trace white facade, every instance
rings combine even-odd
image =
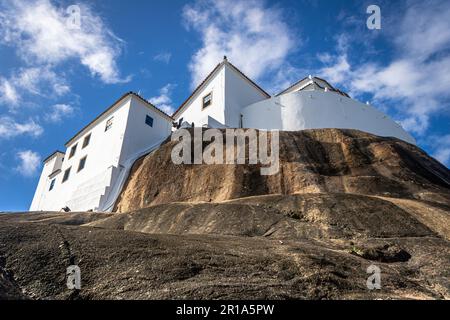
[[[381,136],[398,138],[415,145],[415,139],[399,125],[386,115],[375,108],[352,99],[345,93],[335,88],[325,80],[310,76],[299,81],[274,97],[270,96],[229,62],[225,58],[199,86],[183,105],[177,110],[173,116],[176,121],[192,123],[197,127],[230,128],[253,128],[257,129],[294,131],[307,129],[326,128],[356,129]],[[212,94],[212,103],[204,109],[202,106],[204,97]]]
[[[273,98],[224,58],[171,117],[161,111],[136,94],[130,93],[125,95],[71,139],[66,145],[67,153],[57,152],[46,159],[30,210],[35,211],[41,210],[58,211],[66,206],[72,211],[111,211],[131,168],[135,160],[158,147],[171,134],[174,119],[179,125],[194,125],[198,127],[227,128],[253,128],[257,129],[294,131],[306,129],[327,128],[357,129],[380,136],[393,137],[415,144],[414,138],[386,115],[372,107],[352,99],[345,93],[335,88],[325,80],[310,76],[301,80]],[[70,167],[70,174],[67,180],[63,182],[63,177]],[[84,169],[79,170],[80,163],[86,158]],[[90,135],[89,145],[83,146],[85,139]],[[76,146],[76,153],[70,157],[71,150]],[[149,116],[151,120],[151,125],[145,122]]]
[[[105,208],[115,184],[120,183],[119,178],[123,176],[123,171],[129,169],[124,165],[129,160],[152,146],[162,142],[171,133],[172,119],[135,94],[130,93],[124,96],[106,111],[81,131],[66,144],[66,154],[58,152],[46,159],[30,210],[35,211],[45,210],[52,211],[57,211],[66,206],[72,211],[103,210],[108,211],[112,208]],[[84,169],[79,170],[80,161],[86,157]],[[63,182],[64,173],[70,168],[69,178]],[[83,148],[84,139],[90,135],[89,143]],[[70,157],[71,151],[76,145],[76,150],[74,156]],[[53,188],[49,190],[53,180]],[[106,130],[107,123],[111,126]],[[146,121],[152,124],[151,127]]]
[[[270,98],[268,94],[249,79],[230,63],[225,58],[199,86],[180,108],[174,113],[173,117],[178,123],[182,118],[182,122],[192,123],[197,127],[201,127],[205,126],[218,128],[221,127],[240,128],[241,124],[241,110],[250,104]],[[203,109],[203,98],[210,94],[212,101],[210,105]]]
[[[308,129],[328,128],[355,129],[386,137],[395,137],[415,145],[415,139],[399,125],[383,113],[371,106],[352,99],[345,95],[334,91],[312,88],[305,90],[289,91],[280,95],[248,106],[242,110],[243,120],[243,127],[259,129],[293,131]]]

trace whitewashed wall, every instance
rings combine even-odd
[[[208,116],[213,118],[220,123],[225,123],[224,102],[224,97],[225,75],[224,68],[219,69],[216,74],[216,75],[207,82],[203,89],[196,93],[196,95],[192,97],[191,102],[185,106],[183,111],[179,113],[175,116],[175,121],[179,121],[180,118],[183,118],[183,122],[186,121],[190,123],[194,123],[196,127],[200,127],[206,124]],[[212,91],[212,104],[202,110],[202,98],[206,95]]]
[[[130,156],[166,138],[171,134],[172,128],[172,121],[169,117],[165,118],[157,110],[148,107],[145,103],[138,99],[134,98],[131,101],[131,109],[128,115],[127,123],[124,135],[122,150],[121,149],[120,164],[127,160]],[[153,127],[148,126],[145,122],[146,114],[153,118]]]
[[[47,176],[52,172],[50,167],[54,166],[53,159],[44,165],[40,180],[30,211],[37,211],[41,210],[58,211],[63,207],[67,206],[73,211],[95,210],[98,206],[101,198],[110,188],[111,184],[120,173],[120,163],[142,149],[168,136],[171,131],[171,120],[165,118],[156,111],[148,107],[134,96],[129,96],[116,105],[110,112],[98,119],[94,125],[81,132],[78,138],[67,145],[66,155],[62,164],[61,172],[55,177],[56,181],[53,190],[49,191],[51,180]],[[77,173],[80,159],[87,155],[87,159],[84,169]],[[69,179],[62,184],[63,174],[68,167],[72,167]],[[145,117],[148,113],[154,120],[153,128],[145,124]],[[114,116],[112,128],[105,132],[106,121]],[[90,144],[82,149],[84,137],[91,133]],[[78,143],[76,154],[69,160],[70,148]]]
[[[243,126],[247,128],[268,129],[275,129],[291,131],[320,128],[335,128],[356,129],[381,136],[390,136],[398,138],[413,144],[415,144],[414,138],[409,134],[398,124],[392,120],[386,115],[373,107],[332,92],[314,91],[302,91],[289,93],[253,104],[243,109]]]
[[[233,68],[225,64],[225,125],[231,128],[239,128],[240,124],[241,112],[243,108],[251,104],[267,99],[268,97],[253,85],[232,69]]]
[[[267,98],[267,96],[240,75],[230,66],[225,62],[216,73],[196,95],[192,99],[184,108],[185,109],[174,117],[177,122],[181,118],[185,121],[192,123],[197,127],[214,123],[214,121],[210,121],[211,118],[225,126],[237,129],[240,125],[240,117],[241,111],[244,107]],[[212,104],[206,108],[202,110],[202,101],[203,97],[212,91]]]
[[[64,155],[63,153],[57,153],[50,157],[43,165],[41,175],[36,188],[35,194],[33,198],[30,210],[37,210],[42,206],[40,205],[45,205],[46,199],[45,195],[48,190],[50,186],[49,179],[49,175],[53,173],[57,170],[61,168]]]
[[[62,166],[61,171],[55,178],[56,180],[54,189],[49,191],[51,180],[47,178],[46,186],[41,197],[41,203],[39,207],[31,207],[30,210],[59,210],[67,205],[73,211],[94,209],[96,200],[101,194],[110,175],[110,166],[117,166],[119,161],[130,103],[130,98],[127,98],[122,101],[106,115],[99,119],[95,125],[82,132],[76,140],[72,141],[67,145],[66,154]],[[80,159],[81,159],[87,154],[85,168],[79,172],[77,172]],[[105,132],[105,127],[107,120],[114,116],[113,125],[109,130]],[[91,134],[90,142],[88,146],[82,149],[83,139],[89,134]],[[71,172],[68,180],[63,183],[62,181],[65,171],[71,166]],[[76,144],[78,145],[76,153],[73,157],[69,159],[70,149]],[[76,202],[77,198],[79,200],[83,199],[82,204],[80,201]]]

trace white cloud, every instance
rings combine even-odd
[[[334,83],[342,83],[347,80],[351,71],[350,66],[347,60],[347,56],[344,52],[343,54],[335,58],[327,56],[326,60],[321,61],[327,61],[327,63],[334,63],[328,67],[324,67],[319,73],[324,76],[329,82]]]
[[[0,116],[0,139],[5,137],[5,139],[14,137],[25,134],[33,137],[37,137],[41,135],[44,131],[42,127],[33,120],[28,120],[28,122],[22,123],[17,122],[10,117],[6,116]]]
[[[170,52],[163,52],[154,56],[153,59],[156,61],[162,62],[168,64],[170,62],[172,55]]]
[[[433,156],[442,163],[446,165],[448,167],[450,167],[450,144],[448,144],[444,147],[441,147],[433,153]]]
[[[277,71],[286,61],[287,56],[295,45],[294,38],[279,9],[265,7],[263,2],[252,0],[241,0],[235,1],[215,0],[213,1],[198,1],[193,5],[186,5],[183,10],[183,16],[188,28],[192,28],[201,34],[202,46],[194,55],[189,65],[192,76],[192,86],[195,87],[222,59],[224,55],[250,77],[256,80],[271,71]]]
[[[8,79],[0,78],[0,103],[15,105],[17,104],[19,100],[19,96],[15,88]]]
[[[171,115],[175,110],[174,106],[172,104],[172,100],[171,96],[174,88],[175,88],[175,85],[169,83],[160,89],[159,94],[159,96],[156,96],[149,99],[150,103],[151,103],[156,106],[163,111],[168,114]]]
[[[442,135],[434,135],[423,137],[421,142],[429,146],[430,152],[433,157],[448,167],[450,167],[450,134],[446,134]]]
[[[427,131],[431,117],[447,109],[450,104],[450,52],[450,3],[444,2],[439,5],[430,6],[420,2],[411,2],[403,17],[399,20],[399,25],[394,24],[385,27],[392,31],[392,39],[395,46],[396,55],[392,61],[384,65],[375,63],[352,63],[348,56],[348,46],[342,45],[342,41],[338,41],[337,54],[330,57],[328,54],[323,62],[327,65],[320,70],[320,75],[325,78],[350,90],[351,95],[359,96],[363,94],[372,94],[376,104],[388,103],[394,107],[392,111],[402,115],[397,118],[406,130],[422,135]]]
[[[425,60],[433,54],[443,49],[450,47],[450,23],[449,19],[450,13],[450,4],[445,0],[437,0],[432,4],[421,1],[409,1],[407,10],[399,26],[395,31],[395,41],[399,48],[405,51],[408,55],[416,57],[421,60]]]
[[[79,5],[81,9],[81,25],[79,29],[69,28],[66,24],[68,16],[63,8],[56,7],[48,0],[16,1],[4,1],[0,3],[0,41],[17,48],[20,56],[29,64],[56,65],[71,59],[77,59],[80,63],[88,68],[92,75],[99,76],[104,83],[115,83],[129,81],[129,78],[122,79],[119,73],[116,60],[120,54],[122,41],[114,35],[105,25],[101,18],[93,13],[89,7],[84,5]]]
[[[45,116],[47,121],[55,123],[59,122],[64,118],[70,117],[74,115],[74,113],[75,109],[71,106],[66,104],[57,104],[50,107],[50,111]]]
[[[28,177],[30,177],[36,174],[37,170],[39,167],[41,162],[41,158],[39,154],[30,150],[25,150],[27,151],[21,151],[17,153],[17,158],[19,159],[19,163],[17,167],[15,169],[22,175]]]
[[[58,96],[64,95],[70,91],[70,87],[66,82],[64,78],[62,78],[49,68],[47,67],[32,67],[30,68],[22,68],[13,80],[16,86],[29,92],[38,95],[43,95],[54,94]]]
[[[0,103],[5,104],[12,110],[18,105],[26,94],[42,96],[43,97],[51,97],[53,98],[61,96],[70,92],[70,87],[64,78],[58,75],[48,67],[31,67],[29,68],[22,68],[11,75],[8,79],[4,78],[0,78]]]

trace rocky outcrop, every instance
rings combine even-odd
[[[45,214],[30,213],[38,219],[13,219],[8,215],[0,216],[0,255],[4,262],[0,270],[0,297],[38,299],[450,299],[449,273],[450,243],[407,215],[403,226],[408,226],[407,231],[395,226],[386,226],[378,232],[375,225],[368,230],[358,229],[357,225],[336,219],[318,219],[317,226],[331,229],[323,235],[314,232],[315,228],[313,223],[307,228],[308,221],[302,227],[294,212],[291,219],[287,210],[281,218],[262,209],[259,219],[253,218],[243,226],[236,225],[238,213],[231,211],[231,221],[220,227],[216,224],[192,227],[198,223],[204,223],[202,208],[198,208],[197,216],[190,224],[182,218],[180,227],[167,228],[160,223],[156,226],[147,223],[145,217],[151,221],[152,211],[138,211],[129,228],[145,232],[124,230],[120,222],[109,217],[95,227],[64,224],[64,218],[72,214],[59,213],[60,218],[52,222],[43,218]],[[67,290],[65,276],[66,268],[73,263],[81,269],[81,291]],[[381,290],[369,290],[366,286],[367,268],[374,264],[382,270]],[[230,207],[217,205],[216,211],[229,212]],[[5,269],[7,273],[6,279],[1,278]],[[269,223],[274,222],[272,233]],[[226,228],[231,235],[224,235]],[[349,235],[360,234],[354,238]]]
[[[0,299],[436,299],[450,299],[449,267],[450,261],[450,173],[448,169],[415,146],[396,139],[383,138],[352,130],[323,129],[280,133],[280,172],[273,176],[261,176],[258,165],[174,165],[170,158],[173,142],[167,142],[157,150],[137,161],[116,205],[116,213],[37,213],[0,215]],[[81,268],[82,288],[79,292],[68,290],[65,281],[66,267],[74,263]],[[381,290],[369,290],[366,285],[368,267],[374,265],[381,269]]]
[[[168,142],[156,151],[138,160],[133,167],[129,178],[116,204],[115,211],[126,212],[158,204],[177,202],[219,202],[227,200],[259,195],[276,194],[343,193],[421,200],[445,204],[450,204],[450,174],[448,169],[415,146],[394,138],[384,138],[353,130],[322,129],[280,133],[280,169],[278,174],[271,176],[262,176],[258,165],[174,165],[171,160],[171,152],[174,142]]]

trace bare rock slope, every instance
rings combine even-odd
[[[0,299],[17,298],[30,299],[172,299],[176,298],[207,299],[450,299],[450,171],[416,147],[396,139],[382,138],[357,131],[328,129],[280,133],[280,172],[273,176],[260,176],[258,166],[240,165],[173,165],[170,159],[172,141],[136,162],[113,214],[91,213],[36,213],[0,215]],[[82,290],[70,292],[65,285],[65,268],[71,264],[79,264],[82,274]],[[382,270],[381,290],[370,290],[366,287],[367,269],[373,263]]]
[[[304,193],[345,193],[425,200],[446,204],[450,203],[450,179],[449,170],[418,148],[405,142],[392,138],[383,138],[356,130],[320,129],[294,132],[280,132],[280,169],[278,174],[269,176],[260,176],[260,167],[256,165],[174,165],[171,160],[171,150],[176,142],[168,142],[155,152],[142,158],[135,163],[130,177],[116,205],[116,212],[126,212],[157,204],[176,202],[217,202],[257,195],[278,194],[286,195]]]

